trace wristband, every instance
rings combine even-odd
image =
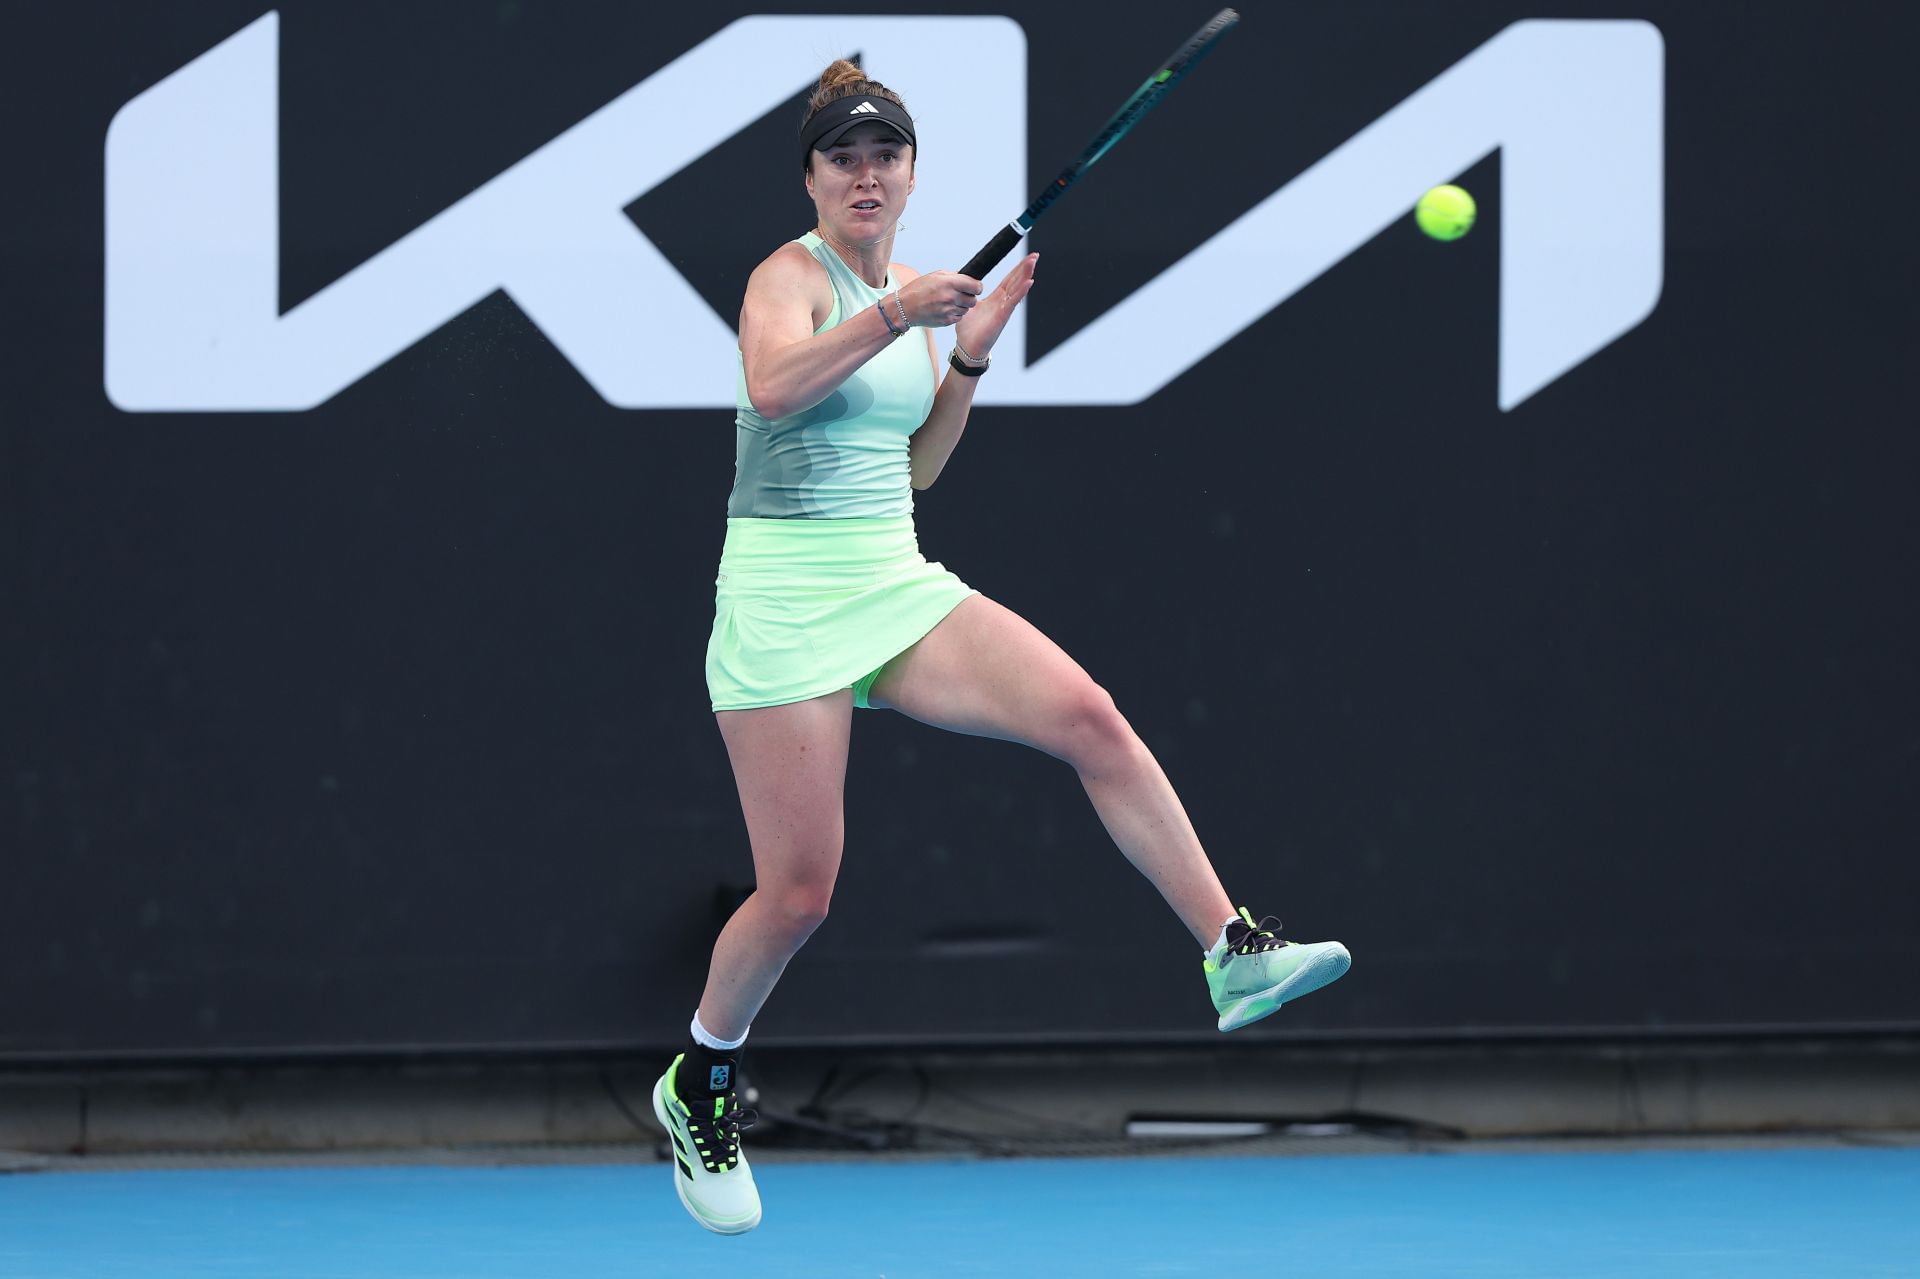
[[[963,376],[977,378],[986,370],[990,363],[990,358],[975,366],[962,361],[957,351],[949,355],[949,364],[953,370]]]

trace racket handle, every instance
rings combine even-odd
[[[1021,239],[1023,234],[1010,224],[1003,227],[996,236],[960,269],[959,273],[977,279],[984,279],[985,274],[999,264]]]

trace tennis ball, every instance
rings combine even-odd
[[[1476,205],[1471,195],[1462,188],[1450,184],[1437,186],[1426,192],[1418,201],[1415,212],[1418,225],[1428,236],[1441,241],[1450,241],[1460,238],[1472,227],[1476,216]]]

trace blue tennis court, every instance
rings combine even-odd
[[[161,1279],[246,1275],[284,1279],[667,1275],[722,1263],[747,1276],[1068,1276],[1332,1273],[1348,1276],[1739,1276],[1891,1276],[1920,1274],[1920,1148],[1577,1152],[768,1164],[758,1171],[768,1208],[763,1227],[745,1237],[713,1237],[694,1227],[671,1194],[667,1166],[282,1168],[45,1173],[0,1180],[0,1273],[12,1279]]]

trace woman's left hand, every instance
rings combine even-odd
[[[981,295],[978,302],[957,323],[955,328],[956,340],[971,356],[982,357],[988,353],[1001,334],[1013,312],[1032,288],[1038,254],[1030,253],[1000,281],[997,287]]]

